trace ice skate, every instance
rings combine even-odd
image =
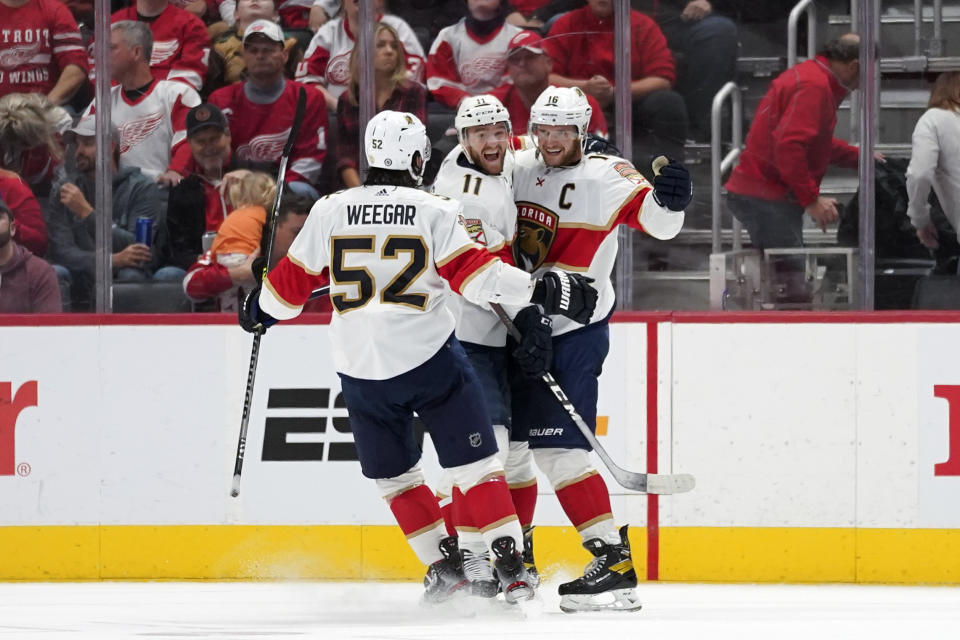
[[[440,550],[444,558],[435,562],[428,567],[424,582],[425,591],[422,598],[421,603],[425,605],[432,605],[444,602],[456,595],[469,584],[463,572],[463,567],[456,537],[449,536],[440,541]]]
[[[535,594],[535,588],[530,582],[525,569],[521,552],[516,549],[514,539],[508,536],[495,539],[491,546],[495,558],[494,564],[506,602],[512,604],[533,598]]]
[[[621,544],[609,545],[598,537],[584,542],[583,546],[595,556],[587,567],[583,576],[573,581],[559,585],[559,591],[561,596],[560,609],[567,613],[608,610],[623,611],[638,611],[642,606],[635,592],[637,580],[630,553],[630,547],[627,535],[628,525],[620,529]]]
[[[530,583],[535,589],[539,587],[540,583],[540,576],[535,564],[533,553],[533,545],[532,534],[534,527],[530,526],[523,529],[523,552],[522,554],[524,566],[527,572],[528,578]]]
[[[469,582],[469,594],[483,598],[495,598],[500,588],[500,582],[494,574],[494,568],[487,553],[479,554],[465,547],[461,552],[464,575]]]

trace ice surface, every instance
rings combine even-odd
[[[832,638],[892,639],[957,636],[960,625],[960,587],[942,587],[641,584],[639,592],[645,608],[637,613],[563,614],[559,610],[555,584],[544,585],[541,602],[526,614],[499,604],[468,616],[453,610],[426,610],[416,605],[423,587],[412,583],[391,583],[109,582],[103,583],[0,583],[0,637],[30,640],[37,638],[256,638],[393,639],[494,640],[517,637],[526,640],[556,640],[562,638],[628,640],[635,638],[647,640],[783,639],[824,640]]]

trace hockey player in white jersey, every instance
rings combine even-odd
[[[515,232],[516,214],[511,181],[513,153],[510,147],[512,134],[509,113],[497,98],[489,95],[477,95],[461,100],[455,122],[459,143],[444,159],[433,186],[433,192],[461,201],[463,207],[464,223],[472,239],[492,252],[510,259],[508,242]],[[530,452],[525,439],[512,442],[510,436],[510,401],[507,375],[506,330],[494,312],[486,305],[478,305],[453,295],[448,302],[457,320],[456,335],[477,373],[491,418],[506,478],[524,536],[524,561],[532,581],[539,581],[532,554],[532,519],[536,501],[537,485]],[[495,597],[498,587],[482,536],[456,502],[462,499],[453,488],[452,475],[446,472],[437,487],[437,495],[450,533],[455,527],[463,557],[465,574],[471,583],[471,593],[483,597]],[[539,375],[549,367],[550,321],[536,306],[526,306],[517,312],[514,319],[523,336],[523,344],[517,347],[516,360],[523,362],[530,375]]]
[[[629,161],[613,156],[584,153],[585,138],[592,111],[581,89],[548,87],[532,105],[529,129],[535,147],[517,153],[513,181],[518,219],[513,248],[515,264],[537,275],[561,270],[591,275],[599,292],[598,307],[585,328],[560,317],[553,324],[551,372],[590,428],[595,430],[599,374],[609,346],[608,320],[616,302],[610,276],[617,255],[617,229],[622,223],[664,240],[679,233],[692,189],[688,171],[678,162],[668,161],[651,186]],[[637,581],[630,554],[626,525],[619,532],[614,524],[608,490],[589,455],[590,445],[542,382],[511,375],[514,432],[526,435],[538,467],[548,477],[564,511],[581,534],[584,547],[595,556],[582,577],[560,586],[561,608],[567,612],[605,608],[632,610],[641,608],[635,593]]]
[[[246,331],[261,332],[276,321],[296,317],[324,272],[329,272],[331,302],[335,311],[330,326],[333,359],[341,384],[363,474],[375,480],[418,558],[427,565],[425,601],[438,603],[466,586],[455,538],[447,537],[436,499],[425,484],[411,419],[416,411],[431,435],[441,465],[452,473],[469,512],[493,555],[499,580],[508,603],[533,596],[534,589],[527,579],[521,556],[522,534],[496,454],[496,443],[475,374],[453,333],[454,319],[445,303],[448,287],[476,303],[484,300],[518,304],[534,302],[555,313],[561,310],[586,322],[595,304],[595,292],[583,277],[545,276],[540,280],[504,263],[470,239],[460,221],[462,208],[456,201],[417,190],[430,149],[424,125],[413,114],[382,111],[367,124],[364,147],[371,168],[364,185],[327,196],[317,202],[289,252],[265,278],[261,289],[250,291],[240,311],[240,324]]]

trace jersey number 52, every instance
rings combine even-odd
[[[418,236],[388,236],[380,249],[380,258],[395,260],[402,254],[408,254],[408,261],[397,275],[383,288],[378,288],[375,278],[365,266],[346,267],[343,262],[349,252],[376,253],[376,236],[349,236],[331,238],[331,273],[333,283],[339,285],[355,285],[359,294],[353,298],[343,293],[331,294],[331,303],[340,314],[365,306],[378,292],[381,303],[406,305],[422,311],[426,306],[428,295],[416,293],[406,293],[407,288],[426,270],[428,251],[422,238]]]

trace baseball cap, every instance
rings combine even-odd
[[[186,118],[186,134],[189,137],[202,130],[208,128],[217,128],[223,131],[228,130],[228,121],[220,109],[215,105],[208,103],[202,103],[188,111]]]
[[[284,43],[283,31],[277,23],[264,19],[259,19],[252,22],[245,30],[243,34],[243,43],[250,37],[257,34],[264,36],[278,43]]]
[[[525,49],[535,54],[544,54],[541,36],[534,32],[529,30],[523,30],[515,35],[510,41],[508,45],[508,56],[521,49]]]
[[[72,127],[68,128],[64,134],[66,136],[71,134],[77,136],[92,137],[96,135],[95,123],[96,119],[93,114],[81,117]],[[117,128],[111,123],[108,128],[110,135],[114,142],[119,143],[120,137]]]

